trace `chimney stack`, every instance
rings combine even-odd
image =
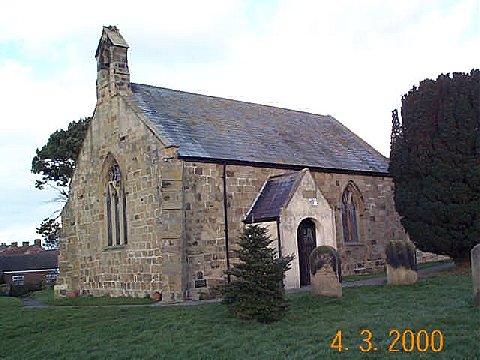
[[[34,245],[38,247],[41,247],[41,239],[35,239],[34,241]]]
[[[29,241],[24,242],[26,241],[22,242],[22,247],[28,247],[29,245]]]
[[[18,243],[17,242],[13,242],[12,241],[11,246],[15,248],[18,247]]]

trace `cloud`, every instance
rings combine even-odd
[[[0,177],[0,203],[4,205],[0,209],[0,238],[1,242],[20,241],[28,241],[39,236],[34,232],[41,220],[49,216],[57,209],[61,208],[61,204],[53,204],[49,201],[57,195],[48,191],[40,191],[34,188],[35,176],[30,173],[31,162],[36,148],[44,145],[50,133],[67,125],[69,121],[92,114],[94,106],[94,83],[95,75],[83,76],[76,64],[58,73],[53,78],[40,80],[34,75],[38,69],[33,66],[25,66],[18,62],[10,60],[0,61],[0,78],[3,84],[0,88],[0,96],[2,103],[0,110]],[[84,80],[90,78],[88,84]]]
[[[0,243],[4,243],[9,244],[12,242],[17,242],[20,246],[22,242],[27,241],[31,243],[33,239],[39,238],[39,235],[35,233],[35,228],[39,224],[31,223],[26,223],[22,224],[18,224],[13,226],[6,225],[8,226],[0,228]]]
[[[50,202],[54,194],[51,192],[26,192],[24,188],[19,191],[12,191],[0,194],[0,200],[2,204],[8,204],[8,206],[3,206],[0,210],[0,242],[4,242],[9,243],[13,241],[19,242],[32,240],[39,237],[35,230],[43,219],[55,213],[60,208],[59,204]]]
[[[465,36],[472,23],[479,20],[471,15],[476,2],[468,1],[442,7],[436,1],[418,2],[409,1],[395,2],[377,1],[355,2],[281,1],[267,32],[260,35],[248,32],[232,39],[228,63],[219,68],[213,67],[203,71],[203,77],[209,85],[208,93],[227,94],[231,97],[325,114],[332,114],[387,156],[389,150],[390,114],[392,109],[400,106],[401,97],[415,84],[427,77],[436,77],[440,72],[457,71],[466,71],[475,66],[478,58],[478,33],[473,37]],[[215,76],[216,71],[222,76]]]
[[[134,5],[129,1],[119,0],[114,3],[107,1],[100,2],[93,0],[87,0],[73,4],[66,3],[60,0],[51,0],[46,3],[32,0],[20,2],[8,2],[2,5],[2,12],[0,16],[0,41],[22,39],[33,46],[57,43],[69,39],[73,36],[89,36],[93,32],[99,36],[101,31],[100,25],[119,25],[130,32],[134,29],[144,34],[143,38],[172,35],[176,37],[189,36],[193,34],[211,33],[220,23],[224,26],[233,19],[236,11],[242,3],[238,0],[228,1],[221,0],[193,1],[188,0],[168,1],[162,0],[154,2],[143,0],[137,0]],[[27,6],[29,11],[24,11]]]
[[[132,79],[139,82],[285,107],[323,114],[332,114],[383,153],[388,156],[391,118],[391,109],[401,107],[401,98],[411,87],[427,77],[434,78],[441,72],[470,71],[478,57],[478,33],[468,31],[478,23],[478,10],[475,1],[465,1],[456,3],[432,1],[377,1],[359,2],[280,1],[273,6],[274,13],[263,23],[261,17],[256,20],[261,31],[251,31],[245,27],[230,33],[227,48],[221,47],[219,56],[206,59],[196,56],[195,50],[191,52],[189,65],[168,62],[168,53],[161,44],[149,43],[156,57],[144,52],[140,58],[131,58]],[[138,44],[131,41],[133,53]],[[249,22],[237,21],[237,25]]]
[[[0,215],[0,236],[34,236],[35,226],[53,210],[44,203],[51,195],[33,189],[33,177],[29,174],[30,164],[36,148],[45,144],[50,133],[81,117],[91,115],[95,105],[95,88],[96,68],[94,53],[103,25],[118,25],[130,46],[129,61],[132,81],[324,114],[331,114],[383,153],[389,155],[390,110],[400,107],[401,96],[426,77],[434,78],[441,72],[466,71],[479,66],[479,5],[477,0],[446,1],[381,0],[347,1],[286,0],[272,1],[237,0],[175,1],[100,2],[91,0],[75,3],[53,0],[48,2],[28,1],[3,3],[0,15],[0,99],[0,171],[1,201],[10,205]]]

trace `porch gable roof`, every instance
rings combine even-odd
[[[250,209],[242,222],[250,224],[260,222],[276,221],[280,216],[280,212],[288,202],[292,195],[295,191],[305,171],[297,172],[283,174],[269,177],[264,184],[253,203]]]

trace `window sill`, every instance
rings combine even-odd
[[[103,248],[103,251],[107,252],[110,251],[122,250],[125,249],[126,245],[125,244],[123,245],[117,245],[111,246],[107,246]]]
[[[344,242],[345,247],[346,246],[357,247],[361,247],[365,246],[365,244],[360,242]]]

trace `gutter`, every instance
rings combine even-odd
[[[278,246],[278,257],[281,258],[282,256],[282,246],[281,242],[280,227],[280,217],[278,217],[276,221],[277,228]]]
[[[58,266],[57,268],[39,269],[20,270],[13,271],[15,270],[4,271],[3,274],[7,274],[26,273],[44,272],[49,271],[49,272],[56,271],[58,272],[59,270]]]
[[[340,174],[360,175],[378,177],[392,177],[388,170],[384,171],[343,169],[335,168],[329,168],[309,165],[289,164],[266,162],[256,162],[234,159],[219,159],[208,157],[183,155],[178,154],[178,158],[189,162],[200,162],[217,164],[247,166],[265,168],[271,168],[300,171],[307,167],[311,171],[318,172]]]
[[[190,295],[189,278],[190,271],[190,267],[187,248],[188,248],[186,232],[186,220],[185,197],[185,163],[186,162],[182,161],[182,210],[183,208],[182,215],[182,255],[185,260],[184,262],[182,278],[183,288],[183,296],[184,300],[189,299]]]

